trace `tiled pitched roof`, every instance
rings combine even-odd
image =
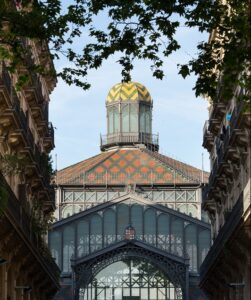
[[[100,153],[100,154],[71,166],[57,172],[57,184],[81,185],[84,184],[126,184],[132,183],[147,184],[152,183],[167,184],[198,183],[201,179],[201,170],[180,162],[169,157],[160,154],[156,152],[152,152],[148,150],[143,150],[136,148],[131,149],[122,149],[105,152]],[[208,178],[208,173],[204,173],[204,179]]]

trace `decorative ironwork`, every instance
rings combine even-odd
[[[188,265],[184,262],[172,259],[163,253],[161,254],[145,248],[142,242],[142,248],[130,241],[124,245],[117,248],[111,249],[105,252],[100,253],[95,256],[90,256],[90,259],[86,258],[84,262],[75,261],[73,265],[74,276],[73,276],[75,285],[74,288],[74,299],[79,300],[79,288],[87,288],[88,285],[101,270],[113,263],[130,258],[136,258],[150,263],[154,265],[163,272],[176,288],[178,299],[187,299],[188,275]],[[179,294],[179,287],[181,292]]]
[[[136,235],[135,229],[131,226],[130,225],[126,228],[125,233],[125,239],[128,240],[133,240],[135,237],[135,233]]]
[[[124,133],[117,133],[105,135],[101,135],[100,138],[100,144],[101,150],[104,150],[114,145],[132,144],[142,144],[149,145],[149,148],[155,151],[159,150],[159,138],[158,134],[143,133],[143,132],[132,134],[134,133],[126,133],[122,132]]]
[[[201,266],[200,270],[201,278],[203,279],[206,275],[209,269],[212,265],[215,260],[225,246],[225,243],[222,243],[222,241],[227,241],[229,238],[233,233],[239,223],[240,222],[243,211],[243,194],[242,192],[233,209],[229,213],[228,219],[226,221],[224,225],[221,229],[217,237],[209,251],[207,255],[205,260]]]

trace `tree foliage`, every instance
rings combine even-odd
[[[204,41],[198,45],[198,56],[191,60],[186,65],[178,65],[178,71],[184,78],[193,72],[199,77],[194,88],[196,95],[206,95],[214,100],[219,90],[219,79],[225,86],[223,98],[233,93],[233,85],[238,84],[245,90],[250,92],[251,81],[250,76],[251,71],[250,54],[250,0],[230,0],[226,1],[218,0],[140,0],[136,1],[130,0],[67,0],[68,5],[66,8],[66,1],[54,0],[40,0],[35,1],[27,0],[22,0],[22,9],[13,9],[13,5],[6,5],[13,1],[1,1],[0,18],[2,26],[0,33],[0,43],[7,46],[10,51],[6,52],[6,47],[0,47],[0,56],[11,58],[13,69],[23,60],[27,54],[22,46],[22,38],[37,39],[42,39],[49,42],[52,59],[60,59],[61,55],[66,56],[70,64],[56,74],[70,84],[75,84],[87,90],[90,86],[86,78],[89,70],[99,68],[103,62],[114,54],[119,53],[120,57],[118,61],[122,68],[122,78],[125,82],[130,80],[130,74],[135,59],[150,60],[153,77],[162,79],[165,74],[163,67],[163,59],[179,49],[180,45],[175,34],[179,26],[196,27],[199,31],[211,33],[214,37],[210,42]],[[83,42],[83,47],[80,52],[75,50],[74,42],[80,38]],[[88,31],[89,35],[88,42],[81,35],[83,30]],[[43,72],[42,66],[36,66],[36,72]],[[102,16],[102,27],[98,21]]]

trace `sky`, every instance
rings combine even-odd
[[[205,170],[209,171],[209,163],[207,151],[202,146],[202,133],[204,122],[208,119],[207,100],[200,98],[196,98],[193,89],[196,79],[193,75],[184,80],[178,73],[176,65],[187,61],[196,55],[196,46],[198,42],[207,39],[206,35],[182,26],[177,32],[177,36],[182,46],[180,50],[165,61],[164,68],[166,74],[163,80],[159,80],[152,77],[149,63],[145,61],[136,61],[134,69],[131,73],[133,81],[139,82],[147,87],[153,99],[153,133],[159,133],[160,153],[189,164],[195,167],[202,168],[202,158]],[[111,87],[121,81],[121,68],[117,61],[119,56],[115,56],[103,64],[102,68],[90,72],[88,79],[92,86],[89,91],[84,91],[80,88],[67,85],[59,79],[57,86],[51,95],[49,117],[55,128],[55,142],[56,146],[52,153],[55,168],[59,170],[100,153],[100,134],[106,134],[106,116],[105,99]],[[84,45],[87,33],[83,32],[82,37],[74,47],[80,47]],[[66,62],[62,60],[55,63],[57,70],[65,66]]]

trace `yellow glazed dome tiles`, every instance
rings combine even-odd
[[[124,101],[144,101],[151,102],[152,100],[149,92],[146,88],[146,87],[139,83],[135,82],[129,82],[127,83],[120,83],[113,86],[110,90],[106,99],[107,102]]]

